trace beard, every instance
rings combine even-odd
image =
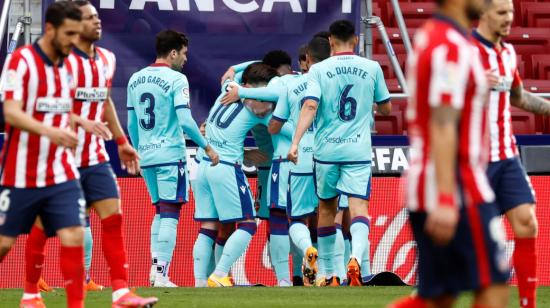
[[[65,49],[63,45],[60,42],[59,43],[57,31],[52,41],[52,46],[57,55],[58,56],[63,58],[68,56],[69,55],[72,48],[72,43],[70,47],[71,48],[66,48],[69,50],[63,50]]]

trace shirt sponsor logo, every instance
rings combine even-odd
[[[36,101],[36,111],[40,112],[49,113],[67,113],[71,111],[72,107],[72,99],[68,98],[50,97],[39,97]]]
[[[87,101],[103,101],[107,99],[108,93],[108,88],[104,87],[91,87],[89,88],[78,88],[76,89],[75,98],[76,100]]]

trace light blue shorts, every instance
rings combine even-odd
[[[257,215],[258,218],[263,219],[269,219],[269,213],[268,190],[267,192],[268,187],[268,183],[270,175],[270,167],[258,167],[257,177],[257,187],[256,202],[259,203],[259,209]]]
[[[153,204],[160,202],[171,203],[184,203],[188,202],[188,183],[186,163],[182,161],[178,162],[162,164],[142,167],[142,175],[144,179]]]
[[[290,218],[297,219],[315,214],[318,206],[319,200],[315,192],[315,180],[312,173],[296,173],[290,172],[288,181],[289,185],[288,184],[289,189],[287,193],[287,213]]]
[[[202,160],[199,166],[199,171],[197,179],[194,184],[196,190],[197,198],[195,214],[195,220],[211,221],[218,220],[223,223],[230,222],[238,222],[255,218],[255,211],[253,205],[252,193],[247,179],[240,165],[222,161],[217,166],[210,166],[210,161]]]
[[[341,164],[322,162],[315,160],[314,165],[314,173],[318,197],[325,200],[334,198],[339,195],[345,195],[349,197],[354,197],[366,200],[369,200],[371,187],[371,163]]]
[[[290,171],[291,163],[286,159],[275,159],[272,163],[268,185],[269,201],[269,209],[281,209],[286,210],[287,205],[287,201],[288,179]]]

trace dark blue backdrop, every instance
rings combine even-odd
[[[297,70],[297,55],[299,46],[307,42],[314,33],[327,29],[332,21],[344,18],[353,20],[358,24],[360,13],[360,0],[354,0],[214,0],[159,0],[155,1],[135,0],[97,0],[92,2],[98,9],[103,25],[104,33],[99,45],[112,50],[117,55],[117,71],[113,87],[113,96],[123,125],[126,126],[126,90],[127,82],[131,74],[154,61],[154,37],[157,32],[169,28],[183,32],[188,35],[190,41],[188,61],[184,69],[190,83],[193,115],[198,122],[206,118],[209,108],[219,94],[219,81],[221,76],[230,65],[254,59],[261,59],[265,52],[275,49],[283,49],[293,56],[293,67]],[[253,12],[241,13],[234,10],[238,4],[258,7]],[[315,13],[312,6],[308,7],[308,2],[316,3]],[[269,3],[274,3],[269,9]]]

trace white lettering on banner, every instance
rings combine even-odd
[[[108,92],[108,88],[104,87],[99,87],[81,88],[81,87],[76,89],[75,95],[75,99],[77,100],[88,101],[103,101],[107,99]]]
[[[258,0],[250,0],[244,3],[243,0],[222,0],[223,4],[228,8],[239,13],[250,13],[259,10],[261,6],[261,12],[266,12],[271,13],[275,3],[287,4],[287,7],[294,13],[303,13],[304,9],[298,0],[265,0],[262,2]],[[193,1],[199,13],[200,12],[213,12],[217,10],[213,0],[176,0],[176,11],[191,11],[191,2]],[[171,0],[131,0],[129,7],[130,10],[144,10],[146,3],[155,3],[160,11],[174,11],[174,7]],[[342,13],[348,14],[352,13],[353,0],[342,0]],[[99,9],[115,9],[115,0],[100,0]],[[317,13],[317,0],[308,0],[306,9],[307,13]],[[217,3],[221,2],[218,0]]]
[[[386,170],[386,164],[390,164],[391,163],[390,154],[390,149],[388,148],[375,148],[377,165],[379,170],[384,171],[382,170]]]
[[[303,13],[299,0],[265,0],[262,8],[262,12],[271,12],[273,8],[273,4],[276,2],[284,2],[289,4],[293,13]]]
[[[36,111],[40,112],[51,113],[66,113],[71,111],[72,105],[72,99],[68,98],[41,97],[36,99]]]
[[[392,171],[399,171],[401,167],[401,170],[407,170],[409,169],[409,165],[407,159],[407,158],[402,148],[395,148],[393,154],[391,168]]]

